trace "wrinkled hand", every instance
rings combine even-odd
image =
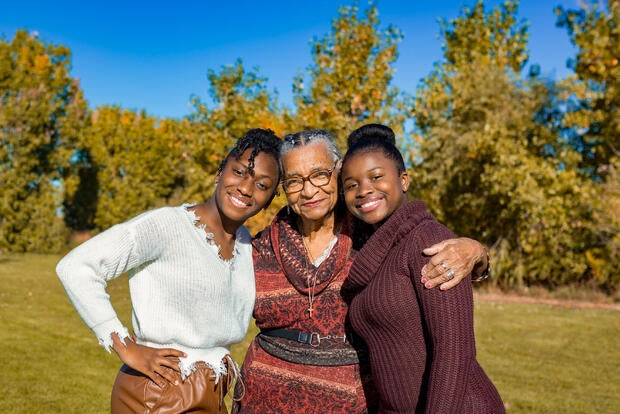
[[[421,282],[428,288],[432,288],[440,285],[440,290],[447,290],[457,285],[476,268],[486,269],[486,251],[483,245],[474,239],[464,238],[447,239],[423,250],[423,253],[431,257],[429,261],[423,268]],[[453,278],[449,277],[453,271]]]
[[[180,372],[179,367],[179,358],[187,356],[183,352],[175,349],[169,348],[160,349],[137,344],[133,339],[125,338],[125,343],[124,345],[116,333],[112,334],[113,344],[113,348],[121,361],[125,364],[147,376],[161,387],[165,385],[167,381],[174,384],[178,384],[178,378],[172,371]]]

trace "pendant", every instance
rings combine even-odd
[[[313,316],[313,307],[311,304],[310,306],[307,310],[308,314],[309,312],[309,317],[312,318]]]

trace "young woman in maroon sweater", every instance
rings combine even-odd
[[[461,283],[449,290],[425,289],[419,282],[420,270],[430,259],[422,253],[425,247],[456,236],[434,218],[421,201],[407,202],[407,191],[409,183],[402,156],[396,147],[379,134],[367,134],[358,137],[358,141],[349,143],[350,147],[344,158],[341,173],[345,202],[350,212],[358,219],[370,225],[375,231],[356,256],[345,287],[355,292],[348,312],[353,328],[368,345],[373,380],[379,394],[379,413],[505,413],[502,401],[496,389],[476,360],[473,321],[473,300],[471,283]]]

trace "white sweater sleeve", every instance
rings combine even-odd
[[[111,333],[117,333],[121,339],[129,337],[129,333],[127,329],[118,318],[113,308],[106,290],[108,280],[114,279],[128,270],[140,265],[146,259],[139,256],[132,224],[132,220],[112,227],[80,245],[67,254],[57,265],[56,270],[69,298],[86,325],[93,330],[99,341],[109,352],[112,344]]]

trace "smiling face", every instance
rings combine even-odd
[[[396,162],[385,156],[381,150],[374,150],[366,152],[362,151],[350,156],[342,166],[341,178],[343,183],[344,196],[347,207],[353,215],[363,221],[372,225],[376,228],[394,213],[407,199],[406,192],[409,185],[409,178],[406,172],[399,173]]]
[[[277,161],[273,156],[263,152],[258,153],[254,159],[254,167],[250,170],[250,162],[249,158],[252,152],[252,148],[248,148],[237,160],[233,157],[229,158],[223,168],[216,176],[217,187],[214,196],[218,208],[226,218],[232,221],[242,223],[259,212],[269,204],[278,184],[279,172]]]
[[[291,209],[305,220],[322,220],[334,211],[338,198],[338,169],[334,168],[336,161],[324,142],[318,142],[293,149],[282,155],[281,160],[284,174],[283,181],[296,177],[301,177],[305,178],[319,171],[333,170],[327,184],[320,186],[316,186],[308,179],[303,180],[303,186],[300,191],[286,194],[287,200]]]

